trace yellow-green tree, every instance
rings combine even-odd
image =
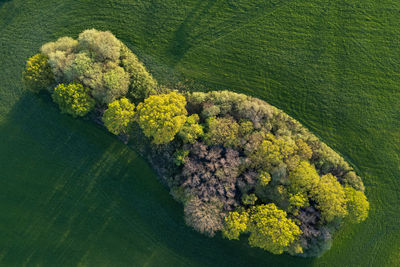
[[[238,137],[239,133],[239,125],[233,118],[229,117],[223,117],[219,118],[215,117],[211,117],[207,120],[208,130],[205,136],[205,140],[208,145],[223,145],[227,147],[232,147],[238,145],[239,139]]]
[[[187,143],[193,144],[196,140],[196,139],[204,135],[203,128],[203,126],[198,123],[199,121],[199,117],[197,114],[193,114],[187,118],[186,122],[180,131],[179,130],[179,135],[184,142]]]
[[[243,204],[246,205],[254,205],[258,198],[257,197],[255,194],[244,194],[241,198]]]
[[[107,109],[104,113],[102,119],[107,129],[113,134],[117,135],[121,133],[126,134],[128,131],[129,126],[130,126],[134,119],[134,111],[135,105],[126,98],[122,98],[113,102],[109,104]]]
[[[26,87],[34,92],[38,92],[43,89],[47,89],[54,81],[54,75],[48,63],[48,58],[43,54],[39,53],[30,58],[27,62],[25,71],[23,73],[23,80]]]
[[[246,231],[247,225],[249,218],[249,214],[245,211],[244,211],[240,213],[235,211],[236,212],[231,212],[226,216],[224,220],[224,224],[222,230],[222,235],[227,238],[231,240],[234,239],[239,239],[240,234]]]
[[[137,121],[146,136],[153,139],[153,144],[166,144],[173,140],[175,136],[181,129],[185,123],[187,118],[186,101],[185,97],[180,94],[175,92],[172,92],[168,94],[153,95],[144,100],[144,102],[138,104],[137,109]]]
[[[85,87],[79,83],[72,83],[68,84],[59,84],[57,87],[56,86],[52,95],[53,101],[58,104],[60,109],[62,113],[66,113],[71,115],[74,117],[83,116],[93,109],[95,102],[91,97],[89,93],[89,88]]]
[[[271,134],[266,134],[265,138],[258,148],[249,156],[250,162],[251,167],[264,170],[269,170],[271,166],[277,165],[287,159],[295,153],[296,145],[288,142],[281,138],[277,138]]]
[[[364,193],[360,191],[358,191],[353,188],[349,186],[346,186],[344,190],[346,195],[347,203],[347,209],[349,214],[349,218],[352,222],[357,223],[359,223],[363,221],[368,217],[369,207],[369,203]]]
[[[277,208],[275,204],[271,203],[270,204],[255,206],[250,209],[250,214],[249,221],[247,225],[247,230],[250,234],[249,239],[249,244],[252,246],[259,247],[275,254],[280,254],[289,249],[299,238],[302,233],[300,229],[291,219],[287,218],[286,212]]]
[[[258,176],[258,181],[261,186],[266,186],[270,183],[271,179],[271,175],[266,171],[261,171],[261,172]]]
[[[319,176],[314,166],[310,164],[310,163],[306,161],[302,161],[294,170],[289,173],[290,189],[293,193],[303,193],[311,191],[314,187],[316,187],[319,181]]]
[[[306,194],[302,193],[293,194],[289,193],[289,206],[288,211],[296,215],[298,214],[298,209],[301,207],[305,207],[309,205],[309,203],[308,198]]]
[[[347,215],[346,198],[344,189],[337,180],[337,178],[331,174],[328,174],[321,177],[319,183],[315,188],[312,193],[312,198],[317,202],[317,206],[321,211],[322,216],[324,220],[328,222],[333,220],[336,218],[342,218]]]

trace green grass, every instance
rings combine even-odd
[[[400,78],[398,70],[400,63],[400,2],[392,0],[341,0],[280,1],[276,0],[200,1],[155,0],[151,1],[52,1],[0,1],[0,197],[0,266],[38,265],[47,266],[180,266],[400,266],[400,152]],[[201,236],[184,225],[181,208],[158,182],[148,165],[136,154],[90,121],[78,120],[60,114],[47,96],[36,97],[21,88],[20,74],[28,57],[34,54],[43,43],[64,35],[75,36],[84,29],[93,27],[113,32],[138,54],[158,79],[165,83],[187,79],[209,89],[230,89],[260,97],[282,109],[300,121],[349,160],[363,177],[371,207],[369,219],[364,224],[344,227],[336,236],[332,249],[319,259],[301,259],[285,255],[275,256],[247,246],[246,241],[227,241],[218,236],[212,239]]]

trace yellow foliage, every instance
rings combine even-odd
[[[309,191],[313,189],[318,184],[319,180],[319,176],[314,166],[310,164],[310,163],[306,161],[302,161],[294,170],[289,173],[290,186],[290,190],[294,193],[308,192]]]
[[[267,186],[271,180],[271,176],[268,172],[264,171],[263,171],[259,174],[258,178],[259,180],[259,184],[262,186]]]
[[[224,221],[224,225],[222,229],[222,235],[227,238],[231,240],[232,239],[239,239],[239,237],[241,233],[246,231],[248,221],[249,217],[248,212],[244,211],[240,213],[236,212],[229,212],[229,214],[225,217]]]
[[[51,70],[50,66],[48,64],[48,58],[43,54],[39,53],[30,58],[29,59],[26,64],[26,68],[23,74],[23,80],[26,87],[31,90],[37,92],[43,89],[47,89],[47,88],[54,80],[54,75]]]
[[[349,217],[351,221],[355,223],[359,223],[363,221],[368,217],[369,207],[369,203],[364,193],[360,191],[358,191],[353,188],[349,186],[346,186],[344,190],[345,190],[346,197],[347,201],[347,209],[349,213]]]
[[[144,133],[147,137],[152,138],[154,144],[165,144],[173,140],[175,136],[181,129],[185,123],[187,118],[186,101],[185,97],[180,94],[175,92],[172,92],[168,94],[153,95],[144,100],[144,102],[138,104],[137,109],[137,113],[138,117],[137,120]]]
[[[317,202],[317,206],[321,211],[322,217],[328,222],[333,220],[336,218],[342,218],[347,215],[346,200],[346,196],[343,188],[337,180],[337,178],[331,174],[328,174],[321,177],[319,182],[317,186],[312,193],[313,199]]]
[[[135,105],[126,98],[119,99],[121,100],[116,100],[108,105],[108,107],[103,116],[102,119],[107,129],[112,133],[116,135],[122,133],[127,133],[129,125],[133,122],[134,116],[134,111]]]
[[[275,254],[280,254],[290,249],[291,245],[297,241],[302,233],[300,229],[292,220],[287,218],[286,212],[277,208],[275,204],[271,203],[270,204],[255,206],[251,208],[249,222],[246,230],[250,233],[249,240],[250,245],[262,248]]]
[[[79,83],[71,83],[66,85],[64,84],[59,84],[54,90],[52,97],[54,101],[58,104],[60,109],[62,113],[66,113],[71,115],[74,117],[83,116],[87,114],[88,112],[92,110],[95,104],[94,100],[90,97],[89,88],[85,87]]]

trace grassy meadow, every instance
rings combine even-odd
[[[335,0],[228,0],[224,1],[206,0],[113,0],[58,1],[42,0],[0,0],[0,266],[400,266],[400,2],[392,0],[373,1]],[[301,122],[349,161],[363,178],[371,208],[369,219],[363,224],[343,227],[337,234],[331,250],[318,259],[304,259],[284,255],[276,256],[248,246],[246,240],[230,241],[217,236],[211,239],[196,233],[184,224],[182,207],[172,199],[146,162],[105,130],[91,122],[61,114],[46,94],[36,96],[22,88],[21,73],[28,58],[37,52],[42,44],[65,35],[75,36],[88,27],[111,31],[135,52],[162,84],[186,83],[202,90],[229,89],[259,97],[280,108]]]

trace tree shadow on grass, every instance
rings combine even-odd
[[[165,266],[309,266],[314,261],[283,255],[273,255],[258,249],[248,247],[247,240],[233,241],[225,240],[219,235],[213,238],[208,238],[197,233],[184,224],[182,206],[173,200],[167,189],[160,184],[150,166],[133,151],[93,122],[74,118],[60,113],[48,95],[35,96],[31,94],[25,94],[10,112],[6,121],[0,125],[0,162],[4,164],[1,171],[4,176],[0,185],[0,194],[3,198],[3,209],[1,221],[7,232],[0,233],[0,244],[4,248],[0,264],[9,265],[20,265],[24,263],[31,265],[94,265],[130,266],[134,265]]]

